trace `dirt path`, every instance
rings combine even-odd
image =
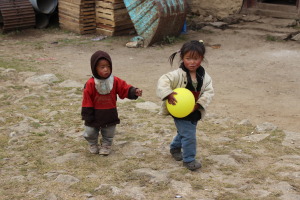
[[[241,33],[236,29],[229,29],[222,31],[215,29],[212,31],[190,32],[174,44],[147,48],[131,49],[124,47],[130,37],[107,38],[101,41],[91,41],[97,36],[80,36],[56,30],[28,30],[0,36],[0,162],[1,170],[0,195],[4,200],[17,199],[63,199],[80,200],[85,199],[106,200],[129,199],[133,200],[156,199],[173,199],[179,197],[186,199],[221,199],[298,200],[300,196],[299,169],[300,165],[299,146],[299,98],[299,64],[300,48],[299,43],[266,41],[266,35],[254,31]],[[86,141],[82,137],[83,125],[79,115],[82,96],[81,87],[91,74],[89,64],[90,56],[97,50],[101,49],[110,53],[113,61],[113,74],[144,90],[143,100],[161,103],[155,94],[157,79],[163,74],[178,67],[171,68],[167,60],[170,54],[179,49],[183,42],[192,39],[202,39],[207,44],[221,44],[220,48],[214,49],[208,46],[205,67],[213,79],[216,95],[209,109],[211,116],[199,124],[197,131],[197,157],[204,165],[199,172],[191,172],[183,167],[181,162],[174,161],[169,154],[169,144],[176,131],[171,117],[157,116],[156,111],[145,109],[148,102],[139,101],[119,101],[118,106],[121,122],[118,126],[112,154],[106,157],[88,154]],[[33,78],[37,67],[39,74],[54,73],[60,81],[34,85],[28,84],[28,78]],[[275,130],[258,131],[254,125],[269,121],[287,131]],[[68,88],[64,87],[68,78],[80,82],[79,86]],[[229,117],[235,120],[249,119],[253,125],[232,123]]]
[[[207,51],[205,67],[213,79],[216,96],[208,111],[224,116],[240,119],[249,119],[254,125],[265,122],[270,122],[285,130],[300,131],[300,106],[299,102],[300,96],[299,84],[300,74],[299,67],[300,47],[299,43],[290,41],[286,42],[266,41],[266,35],[251,33],[239,33],[235,30],[228,29],[223,31],[215,29],[208,32],[198,32],[190,31],[183,36],[184,40],[194,39],[202,39],[207,44],[220,44],[221,48],[215,49],[207,46]],[[162,74],[178,67],[177,62],[171,69],[167,58],[183,44],[183,40],[178,40],[175,44],[138,49],[124,47],[130,37],[109,38],[98,42],[90,41],[97,36],[79,36],[52,31],[32,30],[20,35],[12,35],[4,38],[6,42],[0,46],[3,56],[15,54],[17,59],[26,59],[30,61],[39,62],[41,67],[46,71],[63,74],[70,79],[78,80],[84,83],[90,73],[89,59],[93,52],[100,49],[109,52],[113,61],[113,73],[130,83],[144,90],[144,99],[159,103],[155,90],[157,80]]]

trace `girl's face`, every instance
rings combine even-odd
[[[108,78],[110,76],[111,72],[111,67],[109,62],[105,59],[100,59],[97,63],[96,70],[99,76],[103,78]]]
[[[187,52],[183,57],[183,59],[182,59],[185,66],[190,72],[196,72],[196,71],[200,66],[203,59],[203,56],[200,55],[196,52]]]

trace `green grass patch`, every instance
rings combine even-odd
[[[17,70],[17,72],[26,71],[30,71],[34,72],[38,71],[32,64],[31,62],[24,62],[24,60],[14,58],[6,59],[0,56],[0,66],[6,69],[12,68],[13,69]],[[2,74],[0,78],[3,79],[3,75]],[[9,79],[9,77],[6,77],[6,79]]]

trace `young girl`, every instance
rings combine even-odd
[[[82,108],[81,114],[82,118],[85,122],[85,131],[83,135],[89,144],[90,153],[103,155],[106,156],[110,154],[113,140],[115,134],[116,124],[120,124],[120,119],[118,118],[117,105],[116,106],[117,96],[122,99],[126,98],[131,99],[136,99],[140,96],[142,96],[142,90],[134,87],[128,84],[123,80],[117,77],[112,75],[112,61],[110,56],[106,52],[100,51],[96,51],[91,58],[91,69],[93,76],[86,82],[83,93]],[[102,136],[100,150],[98,143],[98,138],[100,131]]]
[[[214,94],[211,77],[207,74],[205,70],[201,65],[205,55],[205,47],[202,41],[197,41],[193,40],[184,44],[178,52],[173,53],[169,58],[170,63],[172,66],[175,55],[180,52],[181,63],[179,69],[173,71],[163,75],[159,78],[157,88],[157,95],[163,102],[160,114],[168,115],[169,113],[167,109],[165,100],[171,104],[176,105],[176,99],[173,90],[176,88],[187,88],[194,94],[195,102],[194,110],[187,116],[183,118],[179,118],[173,117],[177,129],[177,133],[170,145],[170,152],[173,158],[178,161],[183,160],[183,165],[190,170],[195,170],[201,168],[201,163],[195,160],[196,152],[196,130],[197,122],[205,117],[205,110],[211,101]]]

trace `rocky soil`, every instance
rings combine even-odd
[[[241,24],[224,30],[207,25],[199,31],[190,31],[172,44],[136,49],[127,49],[125,44],[129,37],[106,38],[100,41],[93,41],[98,36],[80,36],[58,30],[28,30],[0,36],[0,167],[0,195],[3,200],[20,199],[39,199],[56,200],[61,199],[108,200],[181,199],[208,200],[258,199],[269,200],[300,200],[300,139],[299,122],[299,65],[298,61],[300,53],[299,43],[293,41],[271,40],[265,30],[259,29],[241,28]],[[180,47],[184,41],[196,38],[205,39],[208,49],[206,68],[213,78],[216,94],[214,101],[209,109],[207,118],[199,123],[197,132],[198,142],[197,158],[202,162],[202,169],[194,172],[185,169],[180,162],[174,161],[169,154],[169,144],[176,132],[171,116],[165,117],[157,114],[160,102],[155,95],[155,84],[160,75],[173,69],[167,63],[168,56]],[[87,143],[82,137],[83,126],[80,116],[82,86],[90,75],[89,62],[90,55],[97,49],[107,50],[112,56],[114,74],[143,89],[145,94],[137,101],[119,100],[118,104],[121,123],[118,127],[112,154],[106,157],[90,154],[87,150]]]

